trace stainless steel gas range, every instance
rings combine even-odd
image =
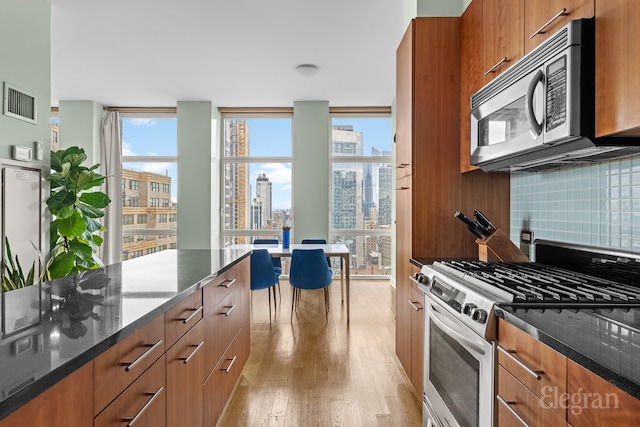
[[[426,266],[413,278],[425,293],[425,346],[423,412],[423,426],[428,427],[494,427],[494,378],[497,325],[495,311],[498,304],[525,309],[563,308],[584,309],[599,309],[609,307],[640,307],[640,254],[628,253],[547,241],[536,242],[536,258],[546,262],[518,263],[497,263],[474,261],[438,261]]]

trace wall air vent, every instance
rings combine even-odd
[[[4,94],[3,111],[4,115],[26,121],[32,123],[37,123],[37,113],[36,97],[6,82],[4,82]]]

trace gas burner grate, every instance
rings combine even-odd
[[[458,277],[478,281],[490,292],[492,287],[503,291],[510,295],[512,304],[523,304],[529,306],[546,306],[560,304],[571,306],[598,307],[610,305],[640,305],[640,287],[637,280],[623,283],[611,279],[621,277],[619,270],[608,268],[610,273],[604,277],[559,268],[537,263],[513,263],[470,261],[442,261],[441,264]]]

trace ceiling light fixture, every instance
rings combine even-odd
[[[301,64],[296,67],[296,70],[299,74],[303,76],[308,77],[315,75],[318,71],[318,66],[317,66],[313,64]]]

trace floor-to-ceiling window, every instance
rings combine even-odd
[[[331,145],[330,238],[333,243],[345,243],[351,252],[351,275],[391,275],[392,205],[392,197],[394,175],[392,165],[392,123],[390,113],[362,114],[352,113],[332,113]]]
[[[256,237],[273,237],[280,238],[283,226],[291,224],[293,214],[292,209],[291,196],[293,155],[292,150],[292,112],[287,110],[275,112],[248,112],[238,111],[222,113],[221,140],[222,157],[221,174],[221,192],[222,198],[221,233],[224,246],[236,243],[252,243]]]
[[[123,260],[142,256],[168,249],[176,248],[177,217],[178,211],[177,200],[177,125],[175,113],[166,113],[150,111],[141,113],[121,112],[122,136],[122,190]]]

